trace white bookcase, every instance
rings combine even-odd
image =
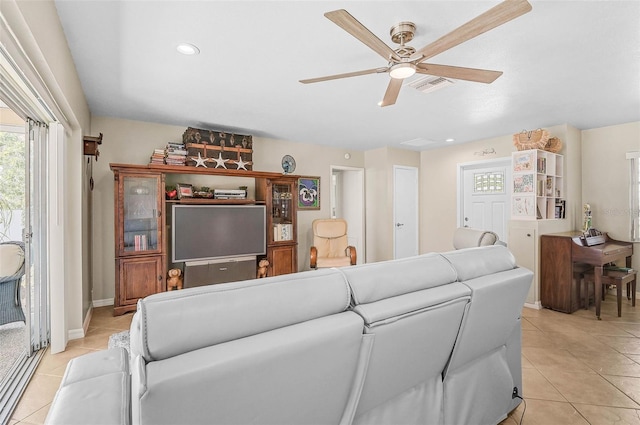
[[[563,177],[564,157],[558,154],[541,150],[525,150],[512,153],[512,185],[511,218],[516,220],[565,219],[564,181]]]

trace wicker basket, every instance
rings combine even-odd
[[[549,134],[547,130],[541,129],[536,129],[538,130],[528,131],[524,130],[521,132],[513,135],[513,140],[514,144],[519,151],[523,150],[538,149],[545,149],[549,140]]]
[[[563,145],[561,140],[559,138],[555,137],[550,137],[544,149],[545,150],[554,153],[559,153],[561,150]]]

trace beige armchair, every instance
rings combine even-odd
[[[313,241],[313,245],[310,249],[310,268],[342,267],[356,264],[356,248],[348,245],[347,236],[347,224],[345,220],[341,219],[318,219],[313,221],[312,225],[314,237]]]

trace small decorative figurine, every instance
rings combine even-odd
[[[592,213],[590,204],[586,203],[584,205],[584,214],[583,231],[587,231],[591,229],[592,227]]]

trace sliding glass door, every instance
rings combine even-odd
[[[15,296],[10,300],[8,306],[23,311],[25,316],[0,324],[0,423],[7,423],[13,410],[30,379],[49,340],[49,320],[47,288],[47,198],[46,194],[47,176],[46,170],[48,125],[35,118],[39,114],[27,106],[34,105],[19,88],[25,84],[15,80],[16,75],[8,66],[7,57],[0,55],[0,243],[7,242],[24,246],[24,274],[13,280],[15,287]]]

